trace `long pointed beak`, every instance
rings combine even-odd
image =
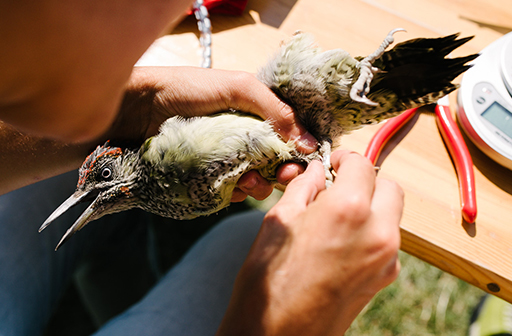
[[[78,231],[82,229],[85,225],[91,221],[93,216],[96,212],[97,208],[95,206],[95,202],[93,202],[81,215],[75,222],[67,231],[63,236],[57,245],[54,251],[56,251]]]
[[[77,191],[73,194],[56,209],[46,220],[41,226],[38,231],[41,232],[56,219],[71,208],[80,203],[84,201],[91,192]]]
[[[88,200],[97,195],[90,191],[76,191],[53,212],[39,228],[39,233],[43,230],[55,220],[68,210],[76,205]],[[81,215],[75,222],[67,231],[58,244],[55,250],[56,250],[63,244],[76,232],[83,228],[86,224],[92,220],[95,213],[97,209],[94,201]]]

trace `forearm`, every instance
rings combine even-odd
[[[57,141],[28,136],[21,133],[5,123],[0,122],[0,160],[0,194],[4,194],[8,192],[41,180],[52,177],[71,170],[78,168],[81,163],[92,147],[92,144],[66,144]]]
[[[147,138],[156,134],[161,123],[170,117],[177,115],[187,116],[206,115],[231,109],[236,109],[257,115],[264,119],[271,119],[284,139],[296,139],[298,147],[306,152],[312,152],[316,147],[316,142],[310,134],[304,132],[296,122],[291,108],[283,103],[267,88],[252,75],[242,72],[237,72],[177,67],[136,67],[124,88],[124,93],[119,99],[119,108],[114,111],[113,120],[99,119],[105,131],[95,129],[93,133],[100,134],[82,145],[57,142],[20,134],[4,124],[0,136],[5,144],[0,153],[3,162],[0,172],[8,174],[9,178],[0,179],[0,192],[4,193],[8,191],[28,184],[78,167],[88,153],[98,145],[111,140],[111,145],[137,147]],[[261,177],[257,183],[246,183],[254,189],[242,189],[244,193],[241,198],[234,198],[240,201],[246,193],[260,199],[267,196],[271,189],[270,185],[261,193],[257,192],[263,181]],[[297,175],[300,170],[296,165],[286,165],[287,169],[281,169],[278,178],[281,183],[285,183]],[[94,124],[87,124],[87,128],[95,128]],[[48,137],[55,135],[42,132]]]
[[[152,80],[135,74],[128,84],[118,112],[114,121],[107,131],[93,140],[79,143],[67,142],[34,135],[29,135],[19,131],[9,124],[0,121],[0,140],[2,144],[0,152],[0,194],[4,194],[15,189],[76,169],[80,166],[88,154],[97,146],[110,139],[114,144],[136,146],[140,145],[146,137],[147,130],[154,98],[153,96],[155,84]]]
[[[132,1],[128,0],[91,1],[73,0],[65,2],[54,0],[22,1],[0,1],[0,31],[4,32],[0,37],[2,48],[0,55],[0,119],[26,133],[69,141],[89,141],[104,133],[113,121],[133,66],[141,55],[169,24],[176,23],[191,4],[191,0]]]

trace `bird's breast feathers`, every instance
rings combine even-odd
[[[269,156],[282,155],[284,160],[290,158],[289,154],[294,148],[293,143],[283,142],[279,136],[273,129],[270,123],[247,114],[235,113],[223,113],[206,117],[192,118],[173,117],[169,119],[161,126],[160,133],[151,139],[150,145],[143,155],[143,159],[156,164],[178,163],[191,164],[196,167],[212,161],[216,161],[231,157],[235,154],[242,152],[251,159],[263,156]]]

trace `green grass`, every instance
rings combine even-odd
[[[371,336],[424,336],[429,335],[458,336],[467,335],[471,313],[484,293],[479,289],[412,256],[400,251],[399,255],[402,267],[400,274],[396,281],[377,294],[353,323],[347,332],[346,336],[366,335]],[[247,199],[250,205],[266,211],[280,198],[281,192],[274,192],[269,198],[261,202]]]
[[[400,258],[402,269],[396,281],[377,294],[353,323],[345,335],[375,335],[384,336],[391,335],[395,336],[402,335],[434,335],[453,336],[467,335],[471,313],[480,299],[484,295],[483,291],[408,254],[400,251]]]

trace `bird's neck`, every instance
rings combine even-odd
[[[145,162],[141,159],[141,155],[140,151],[125,149],[123,154],[121,166],[122,166],[122,173],[124,182],[129,189],[133,197],[137,198],[141,191],[141,188],[144,188],[144,184],[141,182],[141,178],[145,173]]]

